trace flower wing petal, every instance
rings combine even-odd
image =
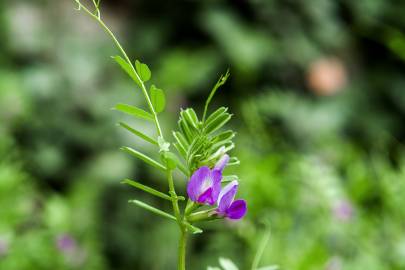
[[[247,204],[245,200],[240,199],[234,201],[227,210],[226,215],[228,218],[238,220],[236,219],[240,219],[246,214],[247,210]]]
[[[201,188],[203,184],[205,179],[210,176],[211,171],[210,170],[207,166],[203,166],[194,172],[189,181],[187,187],[187,192],[189,197],[192,201],[197,202],[198,198],[201,194]]]
[[[217,211],[221,214],[225,214],[230,206],[236,194],[238,186],[238,181],[234,180],[224,187],[221,191],[219,195],[218,202],[218,207]]]

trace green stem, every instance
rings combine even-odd
[[[81,4],[79,0],[75,0],[79,5],[79,7],[83,10],[100,24],[107,34],[109,34],[112,39],[117,47],[124,57],[125,59],[131,67],[138,80],[141,84],[141,89],[146,100],[149,108],[154,117],[154,120],[156,127],[158,135],[159,136],[163,138],[163,134],[160,125],[157,115],[157,114],[154,109],[146,88],[145,85],[134,67],[131,60],[129,58],[122,46],[114,34],[108,27],[100,18],[100,17],[94,14],[82,4]]]
[[[185,229],[183,229],[182,228],[179,242],[178,253],[178,270],[185,270],[186,268],[186,264],[185,260],[186,256],[186,249],[187,237],[187,233]]]
[[[175,217],[176,217],[177,222],[182,230],[183,226],[182,221],[182,219],[178,203],[178,199],[175,189],[172,172],[169,168],[167,171],[168,182],[169,188],[169,194],[171,195],[172,199],[172,205]]]
[[[180,211],[178,203],[178,198],[175,189],[172,172],[169,168],[167,171],[168,175],[169,192],[172,198],[172,203],[174,214],[180,230],[180,237],[178,249],[178,270],[185,270],[186,268],[185,261],[186,253],[186,249],[187,233],[186,228],[183,222],[183,218]]]

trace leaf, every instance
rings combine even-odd
[[[166,167],[161,164],[153,159],[144,154],[133,149],[129,147],[123,147],[120,149],[138,158],[152,166],[159,169],[163,171],[166,171]]]
[[[188,151],[187,150],[189,146],[189,145],[185,137],[179,132],[173,132],[173,135],[176,140],[181,147],[184,151]]]
[[[176,142],[172,144],[174,145],[174,146],[181,156],[185,159],[186,159],[186,154],[187,156],[186,150],[183,148],[182,147],[179,143]]]
[[[112,57],[121,67],[132,79],[137,85],[141,87],[142,84],[135,72],[132,66],[125,60],[120,56],[115,56],[113,57]]]
[[[227,107],[220,107],[209,116],[204,123],[204,126],[208,125],[211,122],[218,117],[222,115],[227,113],[228,109]]]
[[[215,143],[231,141],[235,136],[236,134],[235,132],[231,130],[226,130],[228,131],[224,131],[215,136],[211,139],[211,142],[215,144]]]
[[[126,129],[135,135],[150,143],[154,145],[158,145],[157,141],[141,132],[137,130],[136,130],[128,125],[122,122],[119,122],[118,125]]]
[[[151,212],[161,216],[172,220],[176,220],[176,218],[172,215],[163,211],[138,200],[131,200],[127,201],[130,203],[134,203],[134,204]]]
[[[219,87],[223,85],[227,80],[230,74],[228,69],[225,75],[221,75],[221,76],[211,91],[209,96],[208,97],[206,101],[205,107],[204,109],[203,120],[205,120],[205,117],[208,109],[209,103],[210,103],[212,99]]]
[[[223,114],[214,119],[206,125],[206,126],[204,130],[205,131],[207,135],[208,134],[212,133],[219,129],[223,126],[231,119],[232,116],[233,115],[225,113],[227,114]]]
[[[231,157],[227,165],[230,166],[235,165],[239,165],[240,163],[239,159],[235,157]]]
[[[175,154],[174,154],[170,152],[164,152],[163,154],[163,158],[165,161],[167,168],[174,170],[180,162]]]
[[[222,268],[223,266],[224,270],[238,270],[237,266],[230,260],[225,258],[219,258],[219,262]]]
[[[143,82],[147,82],[151,77],[151,72],[149,68],[146,64],[139,62],[141,61],[136,60],[135,63],[136,70],[138,73],[140,77],[140,78]]]
[[[160,113],[161,112],[165,109],[166,101],[164,91],[155,87],[153,84],[150,89],[150,96],[153,107],[156,113]]]
[[[153,115],[137,107],[126,104],[120,104],[122,103],[115,105],[115,109],[125,113],[133,116],[151,121],[154,121],[154,119]]]
[[[134,187],[149,193],[153,195],[167,200],[172,201],[172,198],[168,195],[152,188],[139,183],[135,181],[129,179],[125,179],[120,183],[127,184]]]
[[[228,176],[223,176],[222,181],[220,182],[225,183],[226,183],[230,182],[234,180],[238,180],[239,182],[239,179],[237,175],[226,175]]]
[[[192,108],[188,108],[188,109],[181,111],[181,115],[184,120],[191,126],[195,129],[198,129],[199,127],[199,121],[197,116],[195,112]]]
[[[185,222],[184,225],[186,226],[188,230],[194,234],[199,234],[203,232],[203,230],[195,226],[194,226],[187,222]]]
[[[209,266],[208,265],[207,270],[221,270],[221,269],[217,267],[213,267]]]
[[[275,270],[279,269],[279,266],[275,265],[271,265],[273,266],[266,266],[258,268],[257,270]]]
[[[181,118],[178,122],[179,127],[182,133],[186,139],[188,143],[192,142],[192,141],[194,137],[194,133],[190,128],[189,126],[184,119]]]

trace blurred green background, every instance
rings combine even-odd
[[[405,269],[405,115],[405,2],[381,0],[296,0],[209,0],[161,1],[131,0],[103,0],[102,12],[105,20],[118,35],[131,56],[149,64],[154,82],[167,93],[169,105],[162,119],[168,137],[175,126],[180,107],[192,106],[201,112],[203,102],[218,77],[229,67],[231,71],[230,81],[218,93],[212,106],[227,105],[234,114],[233,127],[238,133],[235,152],[242,164],[228,169],[241,177],[239,196],[248,200],[249,211],[247,217],[239,223],[221,222],[204,224],[205,234],[191,238],[188,248],[188,269],[203,270],[209,265],[216,265],[218,257],[229,257],[243,270],[249,268],[260,241],[270,227],[271,238],[262,258],[262,264],[277,264],[282,269],[368,270],[387,269],[394,270]],[[118,54],[110,40],[94,21],[76,11],[73,0],[2,0],[0,7],[0,270],[45,269],[176,269],[177,226],[126,203],[128,199],[139,198],[167,210],[171,207],[119,183],[128,176],[163,190],[167,189],[163,176],[118,150],[121,145],[135,146],[145,152],[153,151],[149,147],[116,126],[122,115],[109,109],[119,101],[143,106],[142,94],[108,56]],[[153,126],[131,119],[131,123],[148,132],[153,132]],[[185,193],[185,179],[179,178],[176,183],[181,193]]]

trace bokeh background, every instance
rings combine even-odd
[[[277,264],[281,269],[370,270],[385,269],[396,270],[405,269],[405,61],[405,2],[381,0],[296,0],[192,0],[184,1],[102,0],[103,17],[120,38],[133,59],[140,59],[151,67],[153,83],[167,92],[169,106],[161,118],[167,134],[175,127],[180,107],[192,106],[201,112],[203,102],[220,74],[230,68],[231,76],[227,84],[219,90],[213,106],[228,105],[234,114],[232,126],[238,133],[235,153],[242,165],[228,169],[241,177],[239,196],[248,200],[249,210],[246,219],[237,223],[224,222],[203,224],[205,233],[189,240],[188,269],[199,270],[217,264],[218,257],[229,257],[242,269],[249,269],[261,239],[270,229],[271,237],[263,255],[262,264]],[[128,176],[163,190],[167,188],[163,176],[117,149],[122,145],[135,146],[146,153],[154,150],[114,125],[124,116],[109,109],[120,101],[144,106],[141,93],[108,56],[118,54],[111,41],[95,22],[75,10],[74,0],[2,0],[0,7],[0,269],[10,270],[41,269],[136,269],[147,270],[176,269],[177,226],[127,203],[128,199],[139,198],[169,211],[169,206],[119,183]],[[131,123],[148,132],[153,132],[153,126],[130,118]],[[181,193],[185,192],[185,179],[179,178],[177,184]]]

